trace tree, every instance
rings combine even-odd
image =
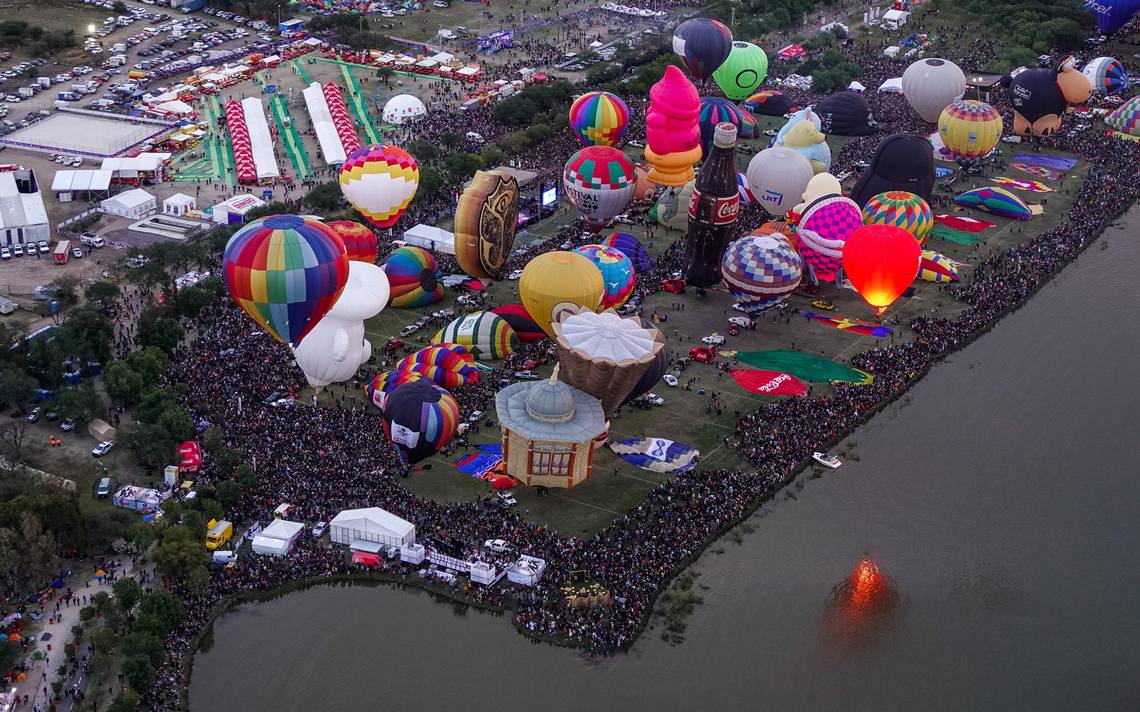
[[[112,588],[117,604],[124,613],[130,613],[138,603],[142,595],[142,589],[134,578],[126,577],[116,581]]]
[[[58,570],[59,565],[58,548],[55,537],[50,531],[45,531],[38,517],[30,512],[23,512],[20,531],[21,567],[26,579],[32,581],[49,580]]]
[[[109,656],[114,650],[118,643],[118,638],[112,629],[103,625],[91,635],[91,640],[99,654]]]
[[[166,534],[161,542],[154,550],[152,556],[158,571],[179,582],[187,581],[192,571],[204,567],[210,559],[198,537],[197,529],[193,532],[187,527],[172,527]],[[144,598],[143,605],[148,601]]]
[[[526,129],[526,135],[531,141],[536,143],[544,140],[552,134],[552,130],[548,123],[535,123]]]
[[[390,81],[395,71],[390,67],[386,66],[382,66],[377,69],[376,74],[377,78],[383,81],[386,86],[390,86]]]
[[[73,310],[56,332],[56,339],[64,355],[77,358],[81,362],[94,361],[105,363],[111,359],[111,344],[114,334],[114,327],[109,318],[93,307],[86,306]]]
[[[137,712],[139,703],[138,695],[133,690],[126,690],[117,695],[112,701],[108,708],[108,712]]]
[[[25,366],[29,374],[35,376],[43,388],[53,389],[58,387],[64,383],[62,364],[63,358],[59,347],[55,341],[40,337],[28,342],[28,348],[25,357]]]
[[[320,215],[327,215],[339,212],[345,209],[347,203],[344,198],[338,181],[329,181],[313,188],[302,200],[302,205]]]
[[[79,278],[70,274],[66,274],[58,277],[50,283],[56,290],[57,297],[63,304],[68,305],[76,303],[77,299],[77,288],[79,284]]]
[[[166,353],[161,349],[154,346],[149,346],[141,350],[132,353],[127,357],[127,362],[131,369],[138,373],[146,386],[152,386],[158,382],[167,366],[168,360]]]
[[[519,126],[529,123],[532,116],[540,109],[534,102],[520,94],[508,98],[497,105],[492,113],[494,120],[510,125]]]
[[[161,660],[164,650],[163,639],[148,632],[133,632],[125,637],[122,642],[122,652],[126,657],[141,656],[147,659],[153,664],[157,665]]]
[[[26,421],[23,417],[0,424],[0,452],[11,464],[23,464],[23,450],[24,440],[27,433]]]
[[[171,593],[164,591],[152,591],[143,595],[139,603],[139,614],[151,616],[162,626],[162,636],[178,625],[182,619],[183,611],[181,601]]]
[[[98,281],[86,287],[85,294],[86,301],[103,307],[108,306],[116,300],[120,295],[121,291],[118,285],[107,281]]]
[[[130,533],[130,540],[139,552],[146,552],[154,541],[156,536],[154,527],[144,522],[136,522],[131,526]]]
[[[39,388],[36,379],[14,366],[5,366],[0,372],[0,396],[12,401],[20,410],[25,410],[27,405],[31,403],[38,393]]]
[[[124,677],[132,688],[138,690],[148,690],[154,683],[156,669],[149,659],[142,655],[132,655],[123,660],[121,670]]]
[[[4,571],[6,593],[10,596],[16,593],[16,583],[14,575],[19,562],[19,552],[17,546],[18,535],[13,529],[5,527],[0,529],[0,570]]]
[[[189,413],[183,408],[176,406],[163,412],[159,418],[158,423],[169,435],[173,440],[181,442],[190,439],[194,433],[194,423]]]
[[[67,388],[57,395],[56,404],[61,417],[73,419],[80,425],[84,425],[104,412],[104,402],[89,380],[80,386]]]
[[[127,362],[117,360],[111,362],[104,371],[104,378],[108,393],[115,402],[125,405],[132,405],[138,402],[142,396],[147,385],[141,375],[129,366]]]
[[[122,15],[128,12],[128,9],[125,3],[121,0],[115,0],[112,5],[112,10],[117,14]]]
[[[480,150],[480,154],[484,166],[496,166],[502,163],[504,157],[501,149],[497,146],[493,144],[487,144]]]
[[[166,429],[156,423],[130,423],[119,428],[117,438],[118,442],[132,451],[141,465],[152,470],[158,470],[168,463],[180,442],[171,437]]]
[[[453,182],[462,182],[473,176],[476,170],[482,168],[482,164],[481,160],[477,154],[464,152],[448,155],[444,161],[445,169]]]
[[[415,199],[427,202],[434,198],[438,192],[443,188],[445,182],[442,176],[438,170],[430,166],[420,165],[420,181]]]
[[[250,465],[246,463],[241,463],[234,471],[237,482],[244,487],[250,487],[254,485],[256,481],[255,473]]]
[[[184,338],[185,333],[181,325],[174,319],[167,317],[160,317],[155,319],[141,322],[139,326],[139,339],[143,346],[154,346],[170,354]]]
[[[201,511],[206,519],[220,520],[226,515],[221,505],[216,499],[202,499],[200,502]]]
[[[179,314],[192,318],[197,317],[201,310],[210,304],[213,300],[213,295],[205,289],[196,285],[184,289],[179,293],[177,305]]]
[[[241,493],[241,486],[236,482],[232,480],[226,480],[219,483],[215,489],[215,496],[220,504],[227,510],[237,503]]]
[[[458,133],[447,131],[440,135],[440,143],[449,151],[453,151],[462,143],[463,139]]]

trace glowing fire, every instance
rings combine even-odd
[[[850,577],[850,592],[848,602],[849,606],[862,609],[874,605],[876,598],[882,595],[886,589],[886,581],[877,564],[865,555],[859,562]]]
[[[864,555],[849,575],[841,579],[834,587],[825,614],[826,630],[835,642],[846,646],[865,644],[875,639],[896,616],[899,596],[892,581],[869,555]]]

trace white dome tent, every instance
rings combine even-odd
[[[382,112],[383,120],[388,123],[399,125],[409,121],[413,121],[427,114],[427,108],[420,99],[410,94],[400,94],[387,101]]]

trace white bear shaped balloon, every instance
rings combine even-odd
[[[377,315],[389,301],[390,287],[384,271],[375,264],[354,260],[349,263],[349,273],[346,285],[335,304],[293,351],[297,362],[311,386],[318,388],[332,383],[345,381],[353,377],[361,365],[371,357],[371,345],[364,335],[364,321]]]

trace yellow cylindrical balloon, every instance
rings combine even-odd
[[[553,251],[534,258],[525,267],[519,281],[519,292],[522,303],[531,317],[548,336],[554,336],[552,325],[571,315],[584,311],[596,311],[601,303],[604,287],[601,273],[589,259],[579,254],[565,251]]]
[[[985,102],[970,100],[958,100],[947,107],[942,112],[938,122],[938,133],[949,151],[960,161],[971,161],[985,157],[997,144],[1003,131],[1003,123],[999,112]]]

